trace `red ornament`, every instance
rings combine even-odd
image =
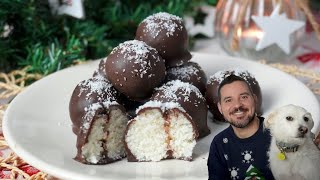
[[[0,179],[10,179],[11,171],[1,170],[0,173]]]
[[[310,61],[320,61],[320,53],[316,52],[314,53],[308,53],[301,55],[297,57],[300,62],[305,63],[309,62]]]
[[[39,172],[41,172],[39,170],[29,165],[24,165],[20,167],[19,168],[26,173],[31,176],[38,173]]]

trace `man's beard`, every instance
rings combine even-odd
[[[254,119],[255,118],[254,113],[253,115],[248,117],[248,119],[244,122],[240,122],[230,121],[229,123],[235,127],[240,128],[244,128],[248,126]]]
[[[230,119],[230,120],[227,121],[232,125],[237,128],[244,128],[246,127],[254,120],[256,112],[255,114],[255,109],[254,112],[251,116],[248,116],[248,119],[246,121],[242,122],[237,122],[236,120],[234,121]],[[244,111],[248,111],[248,109],[246,108],[240,107],[238,108],[234,110],[233,110],[231,114],[233,114],[237,111],[239,110]]]

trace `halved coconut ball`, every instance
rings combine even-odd
[[[163,159],[169,159],[173,158],[175,159],[192,160],[193,149],[196,144],[196,139],[198,136],[198,132],[196,127],[190,116],[185,111],[178,103],[164,103],[157,101],[150,101],[137,109],[137,116],[128,123],[125,135],[125,141],[127,156],[129,162],[136,161],[140,162],[143,161],[159,161]]]
[[[163,102],[175,102],[179,104],[192,118],[192,120],[195,124],[199,133],[199,138],[204,137],[210,133],[210,131],[207,125],[207,116],[208,110],[205,98],[203,96],[197,87],[189,83],[183,82],[179,80],[170,81],[158,88],[156,88],[151,98],[151,100]]]
[[[117,160],[121,159],[126,156],[125,152],[124,143],[124,135],[128,119],[123,106],[114,101],[113,102],[107,101],[103,103],[96,103],[91,105],[87,108],[85,113],[84,120],[80,128],[80,132],[77,137],[77,156],[74,158],[78,161],[87,164],[105,164],[113,162]]]

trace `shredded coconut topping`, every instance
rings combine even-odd
[[[142,109],[149,108],[160,108],[162,112],[166,112],[164,111],[172,109],[176,108],[183,112],[187,112],[183,109],[185,108],[182,108],[180,104],[176,102],[168,102],[152,101],[148,101],[148,102],[140,106],[136,109],[136,114],[138,114]]]
[[[105,101],[103,100],[107,97],[112,100],[116,100],[116,97],[117,93],[112,84],[102,76],[101,75],[97,75],[97,76],[91,78],[80,82],[78,85],[79,89],[80,88],[78,96],[80,97],[83,94],[81,93],[85,93],[86,99],[90,99],[92,94],[96,94],[100,102]]]
[[[98,98],[93,100],[96,102],[91,104],[90,105],[85,107],[84,110],[85,114],[83,118],[83,122],[81,128],[86,132],[89,128],[91,122],[97,110],[101,108],[108,109],[110,105],[119,104],[116,102],[117,98],[117,92],[109,81],[104,78],[103,76],[98,75],[96,76],[91,78],[83,81],[78,84],[77,87],[80,87],[78,96],[84,95],[87,100],[89,100],[93,98]]]
[[[232,74],[233,74],[242,78],[248,82],[249,82],[249,79],[254,79],[255,77],[250,73],[246,70],[238,68],[233,69],[223,70],[222,70],[215,73],[214,75],[210,76],[209,80],[207,84],[210,84],[214,82],[212,81],[216,81],[220,84],[224,79]],[[257,82],[253,81],[254,84]]]
[[[159,35],[161,31],[165,31],[167,37],[172,36],[174,35],[174,31],[175,32],[178,30],[182,30],[183,28],[182,23],[182,18],[179,17],[165,12],[160,12],[149,16],[140,23],[146,23],[145,28],[143,31],[144,33],[148,32],[148,33],[152,34],[153,38],[155,38]],[[177,24],[177,22],[181,22],[181,23]]]
[[[134,69],[133,72],[136,72],[140,78],[143,78],[150,71],[151,73],[153,68],[157,66],[157,63],[159,63],[164,60],[162,60],[155,49],[145,43],[145,42],[137,40],[130,40],[123,43],[122,43],[112,50],[111,54],[117,53],[122,54],[123,54],[125,59],[130,63],[138,65],[137,69]],[[120,70],[124,73],[127,70],[125,69]],[[152,58],[149,57],[151,56]]]
[[[107,59],[107,58],[108,57],[104,58],[101,60],[100,61],[98,69],[101,71],[104,71],[105,67],[105,63]],[[100,65],[101,65],[101,66],[100,67]]]
[[[83,122],[81,127],[84,131],[85,133],[90,127],[90,125],[91,121],[95,114],[98,109],[103,108],[102,104],[98,103],[93,103],[95,104],[92,104],[88,107],[85,108],[85,115],[83,119]]]
[[[167,83],[160,87],[155,89],[156,91],[154,98],[156,99],[160,98],[159,99],[163,98],[164,99],[168,99],[173,102],[180,102],[178,101],[188,102],[194,103],[195,106],[197,106],[202,102],[200,101],[205,101],[205,100],[199,89],[193,85],[189,83],[183,82],[179,80],[168,81]],[[193,93],[196,95],[197,98],[198,99],[192,102],[191,102],[190,97],[192,92]],[[162,94],[163,92],[163,96]]]
[[[200,81],[202,76],[198,75],[199,71],[196,67],[191,64],[188,65],[180,67],[175,67],[168,69],[168,71],[167,72],[169,77],[171,76],[176,77],[181,80],[191,80],[191,77],[197,77],[197,80]]]

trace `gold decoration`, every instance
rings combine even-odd
[[[8,148],[8,145],[3,136],[0,136],[0,150]]]
[[[19,167],[27,164],[25,161],[20,158],[14,153],[10,153],[10,155],[6,158],[0,157],[0,165],[1,169],[6,169],[11,170],[10,180],[11,179],[16,179],[17,175],[19,175],[23,176],[23,178],[31,180],[43,180],[47,179],[47,174],[42,172],[39,172],[31,176],[26,173],[17,167]]]
[[[5,111],[8,106],[8,104],[2,104],[4,105],[0,105],[0,127],[2,130],[2,121],[4,114]],[[3,99],[3,98],[0,94],[0,100]],[[0,150],[2,146],[1,145],[2,142],[0,142]]]
[[[24,69],[20,70],[15,70],[9,73],[10,74],[0,73],[0,90],[2,90],[4,91],[0,93],[0,98],[5,98],[3,99],[9,98],[16,95],[22,91],[25,87],[26,81],[31,80],[38,80],[42,78],[42,75],[38,74],[35,74],[27,73],[27,69],[30,67],[25,67]]]
[[[38,80],[43,77],[39,74],[35,74],[27,73],[28,66],[21,70],[15,70],[7,74],[3,73],[0,73],[0,100],[6,99],[8,98],[12,98],[18,94],[25,89],[26,81],[31,80]],[[11,153],[7,158],[0,157],[0,169],[6,169],[11,170],[10,179],[16,179],[17,175],[21,175],[23,178],[31,180],[43,180],[47,179],[47,174],[42,172],[37,173],[31,176],[26,173],[17,167],[27,164],[25,161],[18,157],[15,153]],[[0,125],[2,128],[2,122],[5,111],[9,104],[0,104]],[[3,136],[1,134],[0,139],[0,150],[8,148],[8,145]]]
[[[309,0],[295,0],[295,1],[305,14],[310,22],[311,25],[314,30],[315,31],[318,38],[320,41],[320,26],[315,19],[315,17],[313,15],[309,6]]]
[[[242,20],[245,15],[246,10],[250,2],[250,4],[252,4],[252,0],[244,0],[243,5],[240,10],[239,15],[238,15],[236,20],[235,27],[233,28],[237,29],[240,25]],[[233,39],[232,38],[231,49],[234,50],[239,50],[239,40],[238,31],[233,31],[232,37]]]
[[[309,82],[305,83],[315,95],[320,95],[320,73],[314,72],[315,71],[299,68],[295,65],[287,65],[279,63],[271,63],[273,64],[268,64],[268,65],[278,69],[280,70],[296,77],[304,78]],[[261,63],[266,64],[266,62],[265,61],[261,61]]]

